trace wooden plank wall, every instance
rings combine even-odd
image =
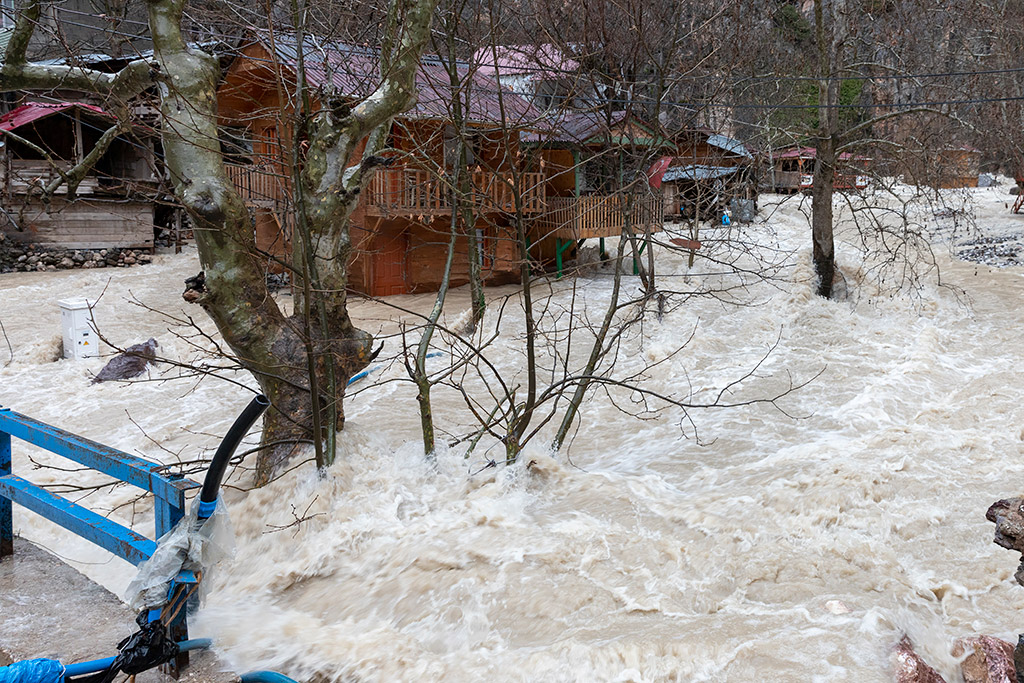
[[[23,229],[19,231],[7,223],[2,229],[12,241],[32,243],[55,248],[83,249],[124,248],[150,248],[154,246],[153,204],[149,202],[106,201],[93,198],[81,199],[69,204],[65,199],[54,197],[48,209],[37,197],[7,205],[3,208],[19,222]]]

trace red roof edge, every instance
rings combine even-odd
[[[110,119],[116,119],[113,115],[96,106],[77,102],[64,102],[60,103],[29,103],[18,107],[0,117],[0,130],[11,131],[34,121],[74,108],[79,108]]]

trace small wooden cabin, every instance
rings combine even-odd
[[[754,178],[754,157],[742,142],[703,128],[686,130],[677,137],[679,147],[676,155],[662,177],[666,219],[681,218],[707,217],[725,207],[733,199],[757,200],[756,185]]]
[[[928,184],[937,189],[944,189],[977,187],[980,171],[982,151],[967,145],[956,147],[950,147],[939,150],[933,153],[929,171],[926,175]]]
[[[445,66],[436,58],[424,55],[416,75],[417,103],[393,123],[387,145],[397,161],[375,172],[351,218],[352,259],[349,268],[349,286],[368,295],[378,296],[435,290],[441,282],[453,216],[453,201],[449,183],[457,158],[458,140],[449,111],[454,96]],[[290,158],[291,120],[295,111],[288,96],[296,79],[298,45],[293,35],[260,36],[244,47],[229,68],[218,94],[224,149],[231,163],[228,170],[253,214],[258,247],[274,259],[288,260],[293,217],[286,160]],[[468,282],[468,230],[476,232],[486,282],[494,284],[519,280],[519,258],[510,215],[515,209],[513,170],[521,181],[520,206],[528,217],[544,211],[544,189],[540,174],[523,172],[518,129],[541,116],[526,100],[506,91],[498,103],[499,84],[462,63],[458,65],[460,79],[469,86],[467,169],[473,189],[470,200],[474,225],[463,225],[461,211],[454,218],[460,222],[451,282],[454,287]],[[369,96],[379,80],[379,54],[372,49],[307,36],[303,49],[309,85],[315,92],[332,92],[336,105]]]
[[[0,201],[2,230],[11,240],[56,248],[82,249],[125,248],[152,248],[154,243],[154,203],[151,198],[159,180],[156,165],[152,133],[136,128],[133,135],[117,138],[79,184],[75,197],[69,201],[64,183],[47,202],[41,196],[41,189],[81,161],[115,120],[113,116],[96,106],[72,102],[54,104],[36,103],[25,104],[0,117],[0,146]]]
[[[775,191],[781,193],[809,192],[813,185],[813,177],[816,160],[816,148],[807,146],[794,146],[775,151],[772,156],[772,184]],[[834,189],[841,191],[854,191],[866,189],[868,182],[867,170],[870,158],[846,152],[839,155],[837,167],[834,176]]]

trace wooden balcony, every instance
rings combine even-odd
[[[449,179],[426,170],[406,168],[377,170],[374,174],[366,191],[367,202],[366,211],[369,216],[407,217],[451,215],[452,199]],[[476,212],[491,213],[515,213],[516,205],[511,174],[502,174],[476,170],[471,176],[474,208]],[[519,176],[522,187],[520,204],[523,212],[535,214],[545,210],[544,181],[542,173],[524,173]]]
[[[560,197],[548,198],[546,210],[538,222],[543,234],[569,240],[618,236],[622,233],[627,213],[627,197],[623,195],[595,195],[579,197]],[[649,224],[652,231],[661,231],[664,221],[664,201],[660,195],[632,197],[630,224],[635,232],[642,233]]]
[[[246,205],[251,207],[276,209],[286,204],[288,196],[288,178],[263,166],[230,164],[226,164],[228,176],[235,186]]]

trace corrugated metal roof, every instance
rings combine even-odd
[[[795,146],[778,152],[773,156],[777,159],[808,158],[814,158],[816,155],[816,149],[812,147]]]
[[[710,134],[707,139],[707,143],[712,146],[722,149],[736,155],[749,159],[753,159],[753,156],[743,143],[739,141],[720,134]]]
[[[379,50],[308,36],[303,41],[303,54],[307,80],[315,88],[332,88],[340,95],[360,98],[369,96],[380,82],[380,59]],[[461,85],[459,94],[465,106],[465,91],[469,92],[468,120],[479,122],[502,122],[510,126],[529,125],[541,118],[541,113],[519,95],[505,90],[494,80],[474,69],[463,61],[456,65]],[[413,108],[403,114],[403,118],[451,119],[450,104],[454,96],[445,64],[437,56],[423,55],[415,80],[419,96]],[[259,38],[263,46],[289,69],[297,70],[298,46],[294,35],[274,34],[272,44],[266,35]],[[499,103],[499,90],[503,97]]]
[[[545,122],[544,129],[524,136],[524,141],[531,142],[559,142],[582,143],[598,134],[624,122],[626,117],[624,111],[612,112],[609,119],[604,112],[588,111],[561,110],[549,114]]]
[[[20,106],[0,117],[0,130],[12,131],[24,125],[60,112],[76,108],[113,120],[115,117],[96,106],[80,103],[64,102],[62,103],[31,103]]]
[[[7,27],[9,28],[0,29],[0,63],[3,63],[6,50],[13,32],[13,27]]]
[[[475,62],[480,65],[481,71],[489,76],[495,74],[495,53],[497,57],[497,71],[502,75],[525,75],[543,79],[560,79],[569,77],[580,68],[579,62],[569,56],[555,45],[549,43],[536,45],[527,44],[494,46],[493,52],[491,47],[480,48],[474,55]]]
[[[623,109],[607,113],[603,111],[587,110],[581,111],[564,109],[548,113],[543,123],[537,126],[534,132],[522,134],[522,141],[530,143],[548,143],[607,144],[630,146],[663,146],[667,141],[650,130],[651,126]],[[646,133],[642,136],[629,133],[616,133],[609,138],[607,134],[626,124],[639,126]]]
[[[700,165],[692,165],[688,166],[678,166],[669,168],[664,174],[662,178],[662,182],[670,182],[680,180],[698,181],[699,180],[711,180],[728,176],[738,171],[739,167],[727,167]]]

